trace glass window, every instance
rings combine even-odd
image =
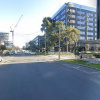
[[[88,40],[93,40],[93,37],[87,37]]]
[[[97,28],[95,28],[95,31],[97,31]]]
[[[65,11],[64,9],[61,13],[62,16],[65,12]]]
[[[79,26],[76,27],[80,30],[81,29],[85,29],[85,27]]]
[[[77,11],[78,14],[85,14],[85,12],[83,11]]]
[[[88,25],[93,26],[93,23],[88,23]]]
[[[85,32],[83,31],[81,31],[81,35],[85,35]]]
[[[86,38],[82,36],[81,35],[79,39],[82,40],[84,40]]]
[[[85,24],[85,22],[83,21],[77,21],[78,24]]]
[[[89,18],[88,16],[88,21],[93,21],[93,18]]]
[[[77,19],[81,19],[85,20],[85,17],[81,16],[77,16]]]
[[[88,27],[88,30],[93,30],[93,28],[92,27]]]
[[[97,36],[97,33],[95,33],[95,36]]]
[[[73,18],[75,18],[75,15],[69,14],[66,16]]]
[[[86,34],[90,35],[93,35],[93,32],[89,32]]]
[[[61,17],[61,20],[65,19],[65,15]]]
[[[88,16],[93,16],[93,13],[87,13]]]
[[[75,23],[75,20],[72,20],[68,19],[67,21],[70,23]]]
[[[95,37],[95,40],[97,40],[97,37]]]

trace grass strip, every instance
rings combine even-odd
[[[64,59],[66,60],[62,60],[64,61],[72,63],[84,65],[95,68],[99,68],[100,70],[100,64],[92,64],[87,61],[80,60],[70,59]]]

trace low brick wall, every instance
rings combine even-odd
[[[82,54],[82,58],[92,58],[93,56],[93,54]]]

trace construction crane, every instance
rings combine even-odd
[[[24,15],[21,15],[16,24],[12,29],[12,26],[10,26],[10,31],[12,34],[12,44],[14,47],[14,33],[15,29],[18,25],[23,16]]]

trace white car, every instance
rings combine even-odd
[[[0,55],[0,63],[3,59]]]

